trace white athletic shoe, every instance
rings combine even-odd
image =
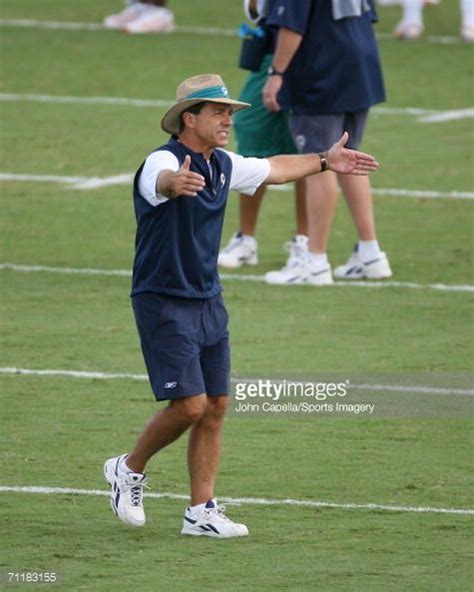
[[[151,5],[147,5],[147,9],[140,14],[136,19],[130,22],[124,27],[124,31],[131,34],[143,34],[173,31],[175,27],[174,22],[174,16],[172,11],[166,8]]]
[[[463,25],[463,26],[461,30],[461,36],[462,40],[469,43],[473,43],[474,41],[474,27],[472,26]]]
[[[382,279],[392,277],[392,273],[388,259],[384,252],[380,252],[378,257],[370,261],[363,262],[357,251],[354,251],[349,258],[346,264],[337,267],[334,271],[334,277],[338,279]]]
[[[219,253],[218,260],[218,265],[225,268],[234,269],[239,268],[245,265],[258,265],[258,245],[256,239],[253,237],[238,232],[233,235],[225,248]]]
[[[104,465],[104,475],[111,488],[111,494],[110,505],[115,514],[124,522],[129,525],[136,527],[144,526],[146,519],[143,506],[143,489],[147,482],[146,474],[123,471],[120,465],[121,461],[127,458],[126,454],[117,457],[111,458],[106,461]]]
[[[308,248],[307,237],[298,234],[290,243],[286,243],[284,247],[290,254],[286,264],[281,270],[266,273],[265,278],[266,283],[274,285],[308,284],[315,285],[329,285],[333,283],[332,273],[331,268],[328,264],[322,267],[316,267],[312,261],[308,253]]]
[[[227,538],[248,536],[249,532],[247,527],[242,524],[235,523],[224,514],[225,510],[225,506],[217,506],[216,499],[210,499],[207,503],[204,509],[196,516],[192,516],[188,507],[185,512],[181,534],[185,535],[200,536],[207,536],[217,538]]]
[[[148,6],[139,2],[134,2],[126,7],[124,10],[119,13],[111,15],[105,18],[103,22],[105,28],[110,29],[122,29],[128,24],[138,18],[142,13],[148,9]]]
[[[393,33],[396,38],[406,40],[417,40],[422,36],[424,28],[422,24],[414,23],[406,23],[402,20],[396,28]]]

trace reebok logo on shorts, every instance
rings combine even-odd
[[[177,382],[166,382],[164,386],[165,389],[171,389],[176,388],[177,384]]]

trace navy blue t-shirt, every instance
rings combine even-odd
[[[283,89],[278,98],[283,110],[298,114],[329,114],[359,111],[386,100],[378,50],[372,23],[374,11],[370,10],[357,17],[345,18],[337,21],[333,19],[331,0],[277,0],[266,22],[269,25],[290,29],[302,35],[303,39],[285,75]]]
[[[173,138],[168,143],[157,149],[173,152],[181,167],[187,154],[191,156],[190,170],[201,174],[206,180],[205,188],[195,197],[179,196],[153,207],[140,193],[138,182],[144,163],[139,167],[134,180],[134,203],[137,225],[132,285],[132,296],[144,292],[154,292],[189,298],[211,298],[221,291],[217,266],[217,260],[232,169],[232,159],[222,150],[213,151],[210,161],[212,175],[202,154],[194,152]]]

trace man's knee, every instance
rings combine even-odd
[[[206,413],[206,416],[216,419],[220,419],[224,417],[226,413],[229,403],[229,397],[224,395],[218,396],[208,397]]]
[[[207,397],[204,393],[199,395],[185,398],[172,401],[171,404],[172,408],[179,414],[183,421],[192,424],[199,420],[205,413],[207,409]]]

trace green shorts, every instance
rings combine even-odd
[[[279,154],[297,154],[297,149],[289,131],[288,114],[281,112],[269,112],[264,106],[262,100],[262,91],[267,79],[267,71],[272,62],[273,54],[268,54],[264,58],[259,71],[250,73],[240,94],[239,100],[250,103],[252,107],[237,112],[234,116],[234,128],[237,144],[237,153],[247,157],[269,157]]]

